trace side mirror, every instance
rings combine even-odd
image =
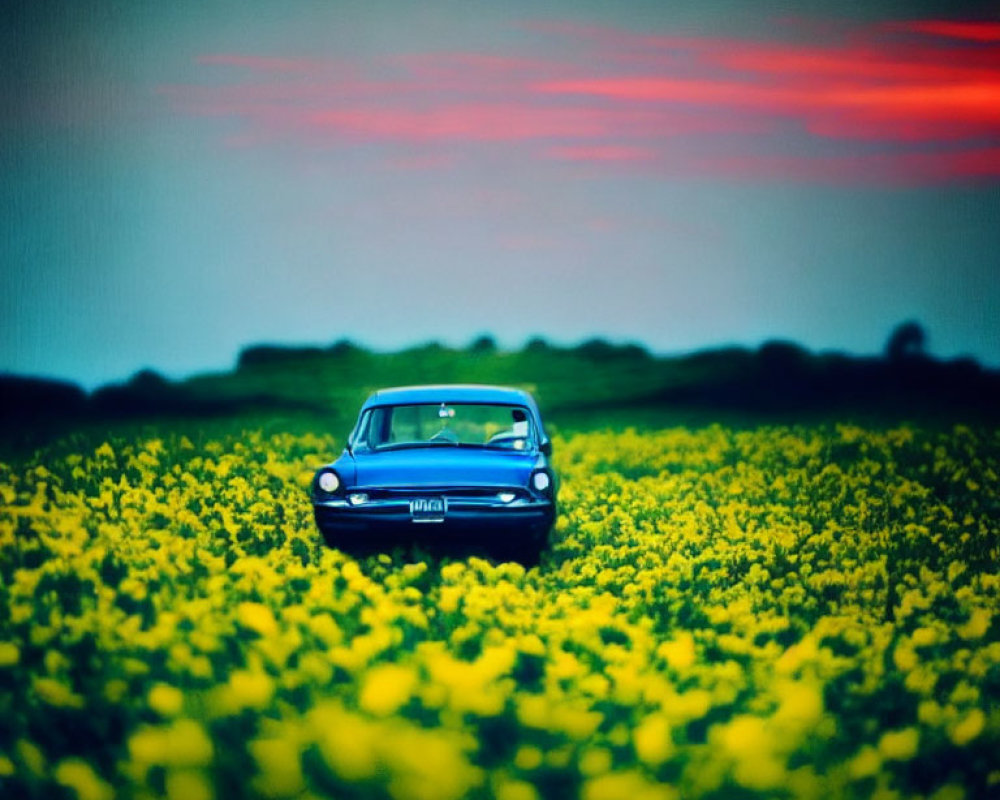
[[[539,448],[540,452],[547,456],[551,456],[552,452],[552,444],[551,440],[546,439],[540,443]]]

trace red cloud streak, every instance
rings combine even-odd
[[[843,39],[810,46],[780,42],[638,34],[607,28],[580,28],[568,25],[527,26],[533,36],[568,36],[578,47],[560,60],[523,54],[424,53],[348,64],[309,59],[230,54],[206,55],[197,60],[208,69],[224,68],[241,82],[161,88],[177,112],[239,118],[245,130],[233,139],[253,147],[290,139],[309,144],[375,142],[386,148],[400,146],[419,163],[449,168],[448,148],[460,145],[543,143],[517,156],[608,165],[660,162],[681,170],[745,180],[774,175],[797,180],[923,183],[1000,177],[1000,23],[939,20],[886,22],[848,31]],[[389,164],[406,163],[389,151]]]
[[[960,39],[976,42],[993,43],[1000,42],[1000,22],[989,22],[985,21],[969,22],[946,20],[926,20],[918,21],[891,23],[885,26],[888,30],[927,34],[933,36]]]

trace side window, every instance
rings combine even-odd
[[[355,440],[355,447],[360,448],[374,449],[385,443],[389,410],[384,408],[375,408],[366,413],[360,424],[358,434]]]
[[[391,408],[378,408],[373,410],[371,421],[369,427],[369,442],[371,447],[378,447],[383,445],[390,441],[390,427],[392,412]]]
[[[355,435],[354,435],[352,444],[355,449],[365,449],[370,447],[369,440],[369,431],[372,413],[369,411],[364,413],[357,426]]]

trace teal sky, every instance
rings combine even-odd
[[[1000,365],[1000,18],[986,4],[775,2],[569,3],[24,3],[4,12],[0,44],[1,164],[0,370],[67,378],[92,386],[150,367],[174,377],[230,367],[241,347],[255,342],[328,343],[346,337],[375,348],[393,349],[433,339],[460,345],[485,332],[513,348],[536,334],[564,344],[595,336],[642,342],[661,354],[783,337],[815,349],[878,353],[895,324],[914,317],[926,325],[932,352]]]

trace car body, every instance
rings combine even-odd
[[[328,545],[339,547],[365,547],[394,537],[434,543],[457,542],[480,544],[516,558],[536,555],[545,545],[557,513],[558,481],[550,463],[551,445],[534,398],[522,389],[477,385],[438,385],[390,388],[375,392],[365,401],[341,457],[317,470],[310,490],[316,522]]]

